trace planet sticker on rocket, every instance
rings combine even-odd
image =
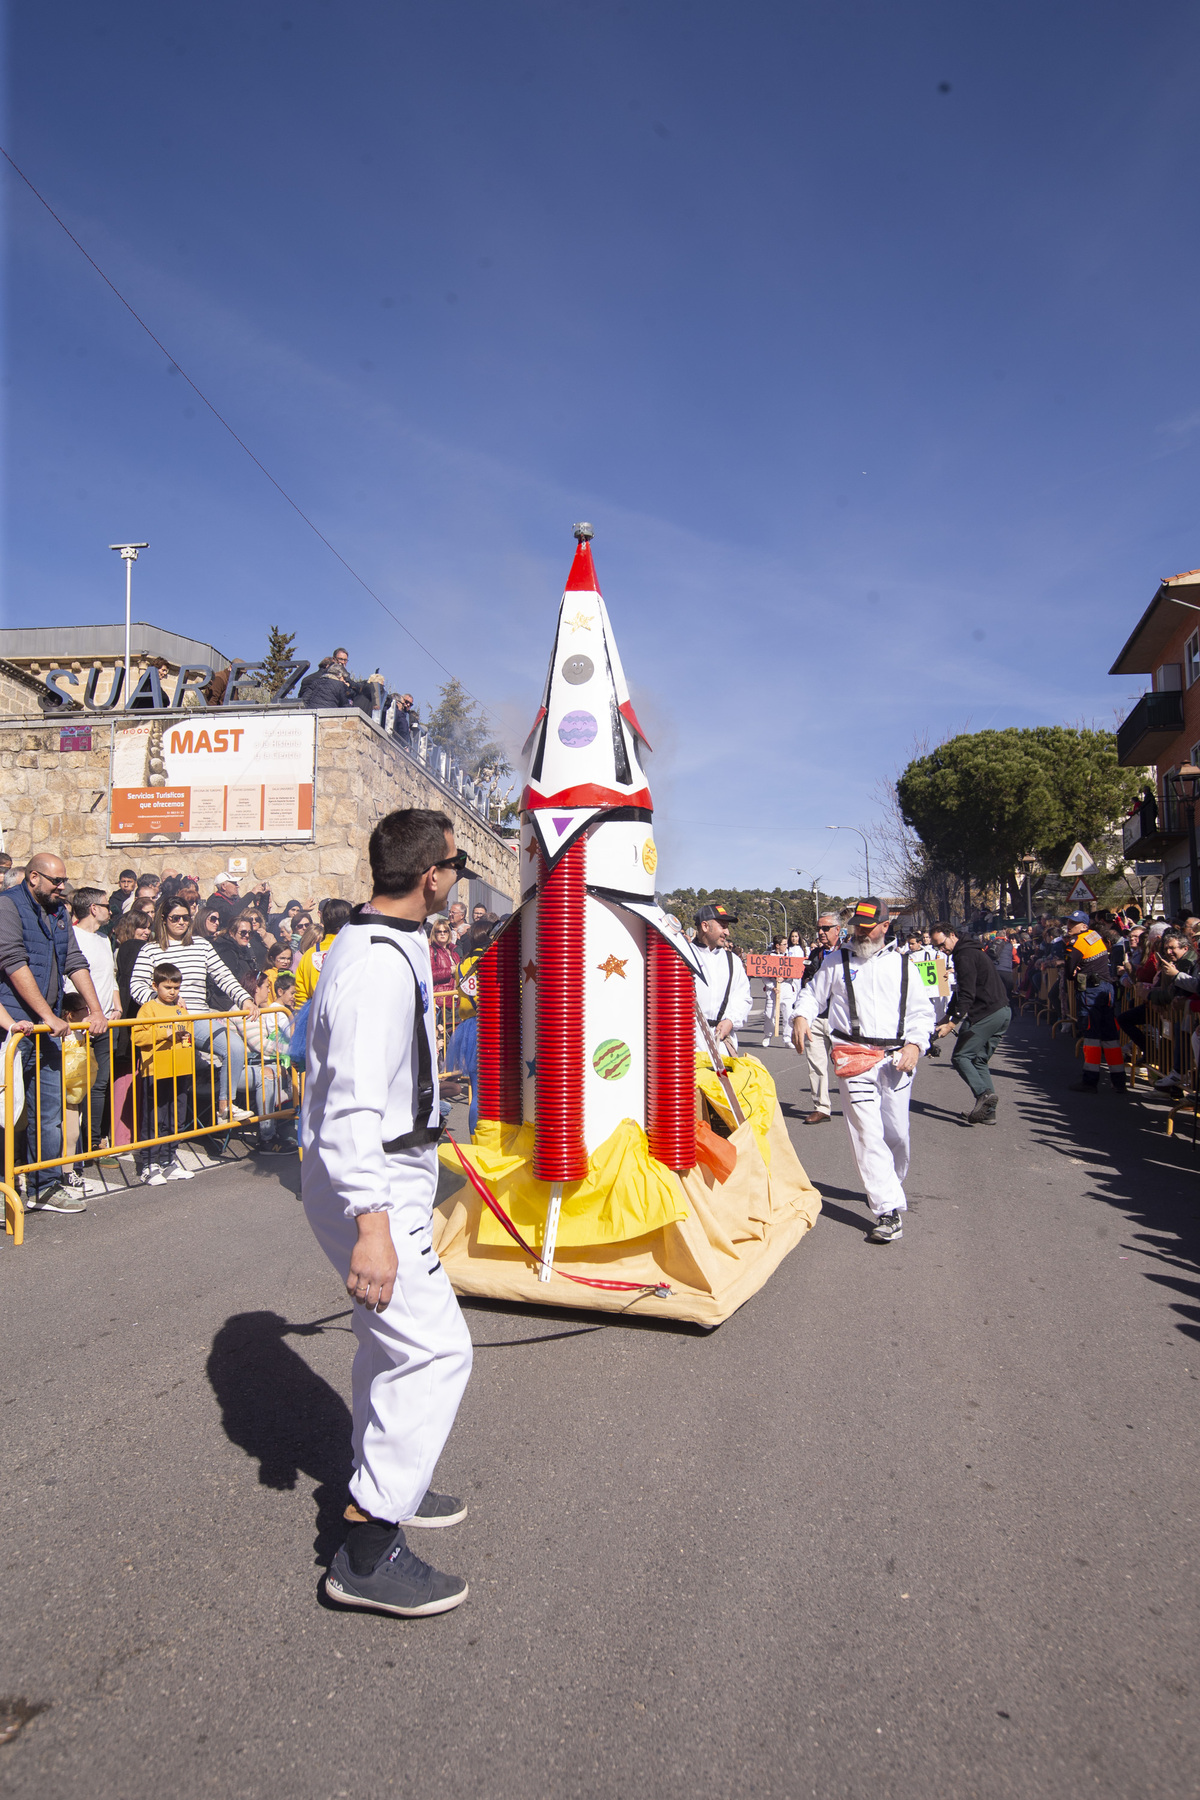
[[[590,657],[578,653],[566,659],[563,664],[561,672],[564,680],[573,685],[581,685],[591,680],[595,671],[595,665]]]
[[[629,1045],[620,1039],[614,1038],[603,1041],[593,1054],[593,1066],[597,1074],[604,1080],[615,1081],[628,1074],[632,1063],[632,1054]]]
[[[596,739],[598,732],[598,724],[594,715],[586,710],[575,710],[565,714],[558,727],[558,736],[561,742],[569,748],[586,748]]]

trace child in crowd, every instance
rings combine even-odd
[[[253,1112],[259,1115],[257,1148],[267,1154],[288,1154],[297,1148],[292,1121],[279,1121],[267,1115],[281,1111],[290,1104],[290,1067],[289,1048],[292,1025],[290,1011],[276,1010],[291,1003],[277,990],[272,996],[269,974],[259,976],[254,998],[261,1011],[260,1017],[246,1021],[248,1101]],[[294,993],[294,978],[280,970],[280,975]]]
[[[74,1027],[62,1041],[62,1154],[70,1156],[87,1147],[81,1140],[81,1122],[86,1112],[88,1095],[97,1073],[97,1062],[86,1025],[89,1009],[87,1002],[77,992],[63,995],[62,1016]],[[84,1180],[79,1164],[66,1164],[61,1179],[69,1188],[83,1189]]]
[[[276,993],[279,976],[293,969],[294,953],[289,944],[280,944],[270,953],[267,970],[269,990],[273,997]],[[290,976],[291,985],[294,990],[294,976]]]
[[[188,1128],[195,1064],[193,1032],[181,1022],[189,1017],[180,1002],[182,975],[177,965],[164,961],[154,966],[151,981],[156,998],[141,1005],[136,1018],[147,1023],[133,1026],[132,1036],[137,1062],[137,1128],[135,1141],[177,1133]],[[162,1185],[167,1179],[190,1179],[192,1174],[179,1163],[174,1144],[167,1143],[134,1151],[138,1172],[145,1185]]]

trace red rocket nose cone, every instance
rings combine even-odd
[[[565,592],[580,591],[592,591],[600,593],[595,571],[589,542],[585,540],[579,542],[565,588]]]

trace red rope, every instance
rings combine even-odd
[[[456,1139],[447,1131],[444,1135],[453,1146],[466,1176],[480,1197],[508,1234],[537,1265],[551,1268],[525,1240],[488,1188],[466,1159]],[[581,1285],[612,1291],[650,1293],[659,1298],[668,1297],[672,1291],[666,1284],[635,1283],[580,1277],[560,1268],[553,1268],[553,1272]]]

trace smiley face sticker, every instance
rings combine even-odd
[[[562,665],[561,673],[564,680],[573,685],[580,685],[590,681],[595,672],[593,660],[584,654],[576,654],[567,658]]]

